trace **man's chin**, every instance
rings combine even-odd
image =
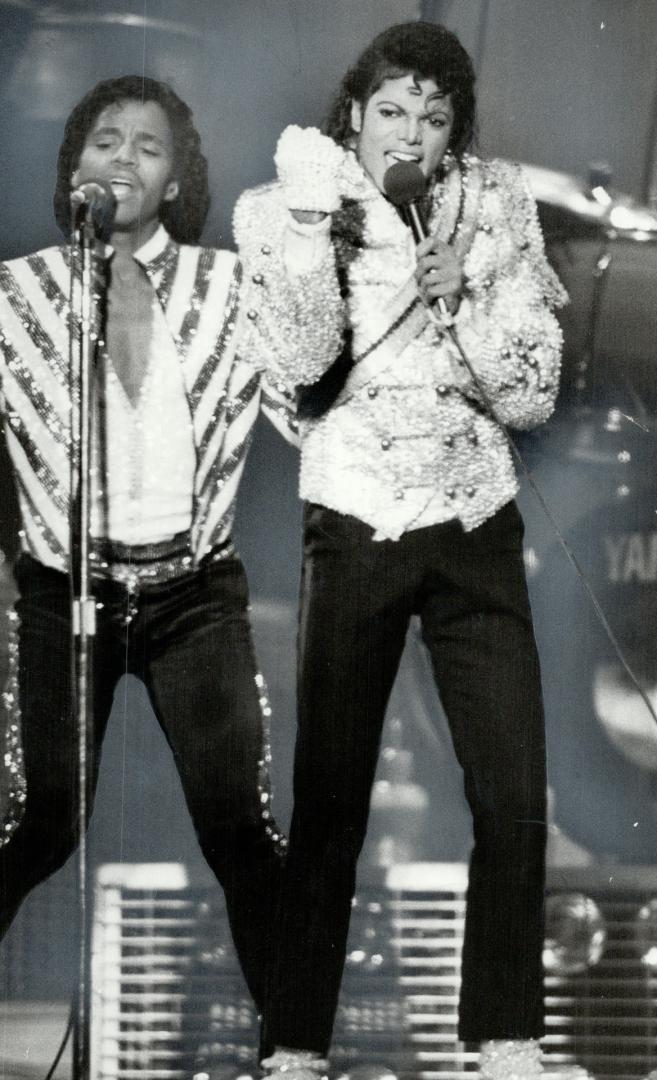
[[[113,223],[111,230],[112,234],[129,235],[135,235],[147,237],[153,234],[158,227],[159,223],[158,219],[128,218],[122,220],[121,215],[117,215]]]

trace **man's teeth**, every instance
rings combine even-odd
[[[418,162],[420,159],[418,155],[399,151],[394,152],[390,152],[389,156],[399,161],[410,162]]]

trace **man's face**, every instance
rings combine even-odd
[[[76,169],[71,179],[72,187],[92,179],[105,180],[111,187],[117,200],[117,210],[113,229],[118,232],[139,230],[141,238],[147,239],[157,228],[161,203],[177,198],[179,187],[173,176],[174,157],[173,136],[166,114],[160,105],[153,101],[141,102],[129,99],[108,106],[99,114],[88,134]]]
[[[381,85],[371,96],[363,108],[359,102],[352,102],[352,128],[357,134],[356,153],[361,164],[379,190],[383,192],[383,177],[388,168],[397,161],[409,161],[417,164],[427,179],[434,174],[447,150],[454,120],[454,111],[450,95],[444,95],[433,80],[418,80],[410,74],[401,77],[385,79]]]

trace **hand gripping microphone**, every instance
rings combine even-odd
[[[422,201],[426,192],[426,179],[419,166],[411,162],[397,162],[386,170],[383,179],[383,189],[387,197],[400,211],[404,221],[410,226],[416,245],[430,235],[422,206]],[[440,297],[436,301],[443,322],[447,325],[451,325],[453,319],[444,299]]]

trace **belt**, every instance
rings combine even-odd
[[[137,593],[142,586],[162,584],[194,572],[197,568],[191,548],[190,533],[183,532],[166,541],[142,545],[128,545],[118,541],[94,538],[90,555],[91,576],[96,579],[114,581],[123,585],[131,592]],[[201,566],[228,558],[235,554],[234,543],[229,539],[213,547],[200,561]]]

